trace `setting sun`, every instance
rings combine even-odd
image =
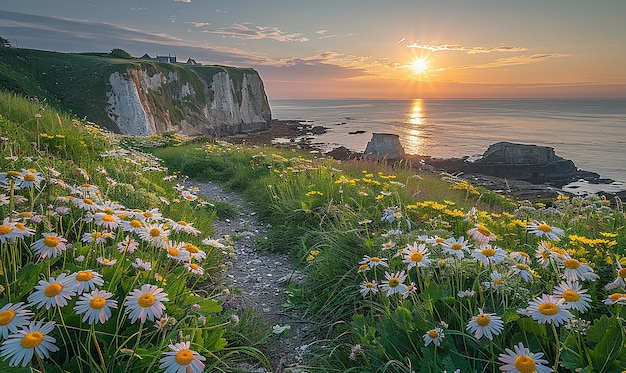
[[[414,60],[410,66],[414,73],[419,75],[420,74],[424,74],[428,69],[428,61],[424,58],[418,58]]]

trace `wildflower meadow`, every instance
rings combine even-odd
[[[556,200],[516,201],[472,185],[455,175],[420,172],[418,165],[360,160],[342,162],[285,149],[237,146],[220,141],[185,142],[174,134],[138,139],[116,137],[92,124],[65,117],[41,104],[3,94],[1,101],[0,235],[0,368],[18,371],[75,372],[160,371],[171,372],[236,371],[233,362],[243,356],[269,369],[262,351],[252,346],[234,317],[223,311],[219,299],[228,243],[211,237],[211,223],[218,213],[214,204],[183,185],[186,177],[215,181],[246,196],[270,230],[267,237],[257,237],[258,250],[289,252],[307,279],[290,286],[284,308],[301,308],[314,340],[300,348],[306,358],[296,372],[621,372],[626,369],[626,340],[622,310],[626,303],[626,218],[621,201],[597,196],[559,196]]]

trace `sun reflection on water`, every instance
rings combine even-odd
[[[423,99],[414,99],[411,105],[411,107],[407,115],[405,134],[402,140],[404,148],[406,154],[425,154],[425,145],[426,140],[423,133],[423,125],[425,125],[425,120],[423,112]]]

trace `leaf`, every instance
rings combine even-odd
[[[37,264],[32,263],[28,263],[19,270],[17,280],[15,284],[18,286],[12,286],[17,291],[12,298],[16,300],[21,300],[25,295],[31,293],[38,282],[39,277],[46,265],[45,261]]]
[[[595,372],[610,372],[618,370],[621,371],[621,367],[626,366],[626,349],[624,348],[623,327],[619,321],[614,317],[609,318],[605,314],[599,319],[595,320],[594,325],[589,329],[586,340],[587,344],[594,348],[591,350],[587,349]]]

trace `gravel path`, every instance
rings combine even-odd
[[[197,188],[198,194],[209,200],[225,202],[236,207],[238,216],[228,219],[214,221],[214,240],[228,236],[232,237],[234,254],[225,259],[229,267],[226,274],[225,284],[231,291],[224,301],[223,308],[229,310],[235,309],[240,316],[251,308],[255,310],[255,314],[263,319],[269,326],[288,327],[289,331],[282,334],[273,334],[263,349],[272,367],[273,373],[302,371],[297,367],[307,349],[306,334],[308,329],[306,324],[302,322],[301,315],[294,311],[287,312],[282,305],[287,301],[286,291],[290,283],[303,280],[302,273],[293,269],[292,261],[287,254],[260,252],[255,249],[256,238],[267,236],[267,227],[260,222],[245,200],[238,194],[225,191],[216,184],[187,180],[186,187]],[[237,371],[264,373],[268,371],[259,365],[242,364],[237,367]]]

